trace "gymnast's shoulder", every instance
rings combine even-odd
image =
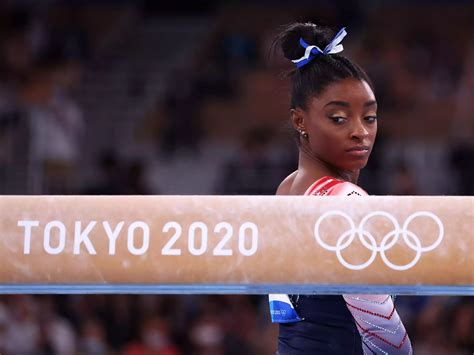
[[[346,196],[367,196],[368,194],[366,191],[357,185],[347,181],[334,186],[333,191],[331,191],[331,195]]]
[[[298,172],[297,170],[296,170],[288,176],[282,181],[277,189],[276,194],[277,195],[288,195],[292,194],[291,191],[294,181]]]

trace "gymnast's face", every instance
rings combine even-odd
[[[369,85],[365,81],[349,78],[331,84],[318,96],[310,99],[305,110],[298,108],[292,111],[292,120],[296,129],[302,129],[307,132],[308,138],[301,137],[301,149],[308,153],[310,157],[339,170],[346,171],[353,171],[360,170],[366,165],[375,140],[377,129],[377,105],[374,94]]]

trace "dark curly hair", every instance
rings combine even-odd
[[[299,107],[305,110],[309,98],[316,97],[323,92],[328,85],[339,80],[347,78],[353,78],[366,81],[373,91],[373,86],[365,71],[356,64],[343,55],[335,54],[328,55],[319,55],[309,63],[298,69],[294,69],[289,73],[292,83],[290,100],[292,109]],[[312,23],[294,23],[287,26],[274,40],[272,46],[273,50],[280,47],[285,57],[290,60],[300,59],[304,54],[306,50],[299,43],[300,38],[310,45],[315,45],[323,49],[330,43],[335,34],[331,29],[318,26]]]

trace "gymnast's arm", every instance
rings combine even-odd
[[[361,294],[353,295],[345,294],[343,297],[349,310],[353,317],[361,336],[364,348],[369,350],[365,353],[372,354],[394,354],[398,355],[407,354],[412,354],[412,348],[411,343],[404,326],[395,308],[391,295],[379,295]],[[349,182],[346,182],[337,186],[331,195],[346,196],[365,196],[369,195],[363,189]]]

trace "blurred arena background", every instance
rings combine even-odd
[[[349,35],[344,43],[345,52],[365,68],[375,84],[379,108],[379,136],[368,167],[362,172],[360,184],[371,194],[432,195],[474,195],[474,44],[472,31],[473,1],[286,1],[244,1],[166,2],[150,0],[1,0],[0,5],[0,194],[273,194],[280,180],[296,168],[296,147],[288,125],[288,84],[282,73],[290,67],[278,56],[268,61],[268,48],[280,26],[295,21],[311,21],[340,28],[347,25]],[[128,355],[221,354],[274,354],[278,329],[269,322],[267,298],[258,296],[21,295],[0,296],[0,354],[124,354]],[[396,304],[414,345],[415,354],[472,354],[474,350],[474,301],[472,297],[399,297]]]

